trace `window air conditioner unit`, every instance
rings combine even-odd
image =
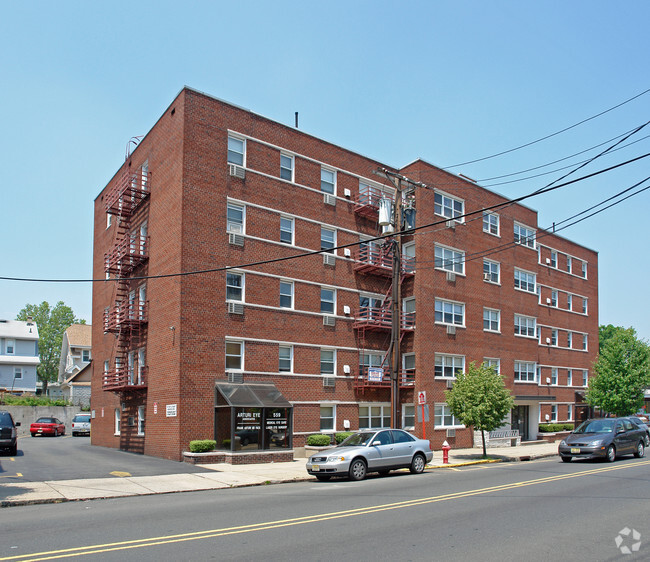
[[[447,380],[446,383],[446,387],[449,389],[453,388],[454,381],[452,380]]]
[[[446,329],[446,333],[449,335],[455,335],[456,333],[456,327],[454,326],[447,326]]]
[[[345,248],[344,251],[344,256],[349,258],[350,256],[351,258],[351,252],[350,248]]]
[[[227,303],[228,313],[231,314],[236,314],[240,315],[244,313],[244,308],[243,303],[239,302],[229,302]]]
[[[484,273],[484,281],[489,281],[491,280],[491,276],[490,273]]]
[[[347,188],[345,188],[344,191],[344,196],[349,199],[350,197],[351,199],[351,190]]]
[[[456,278],[456,274],[453,272],[447,272],[446,275],[446,280],[449,282],[455,282]]]
[[[325,204],[335,206],[336,204],[336,197],[333,195],[325,193],[324,195],[324,199],[323,199]]]
[[[343,365],[343,370],[344,374],[349,375],[351,372],[350,366],[348,365]]]
[[[451,219],[446,221],[446,226],[449,228],[455,229],[456,223],[456,221]]]
[[[323,264],[327,266],[335,266],[336,260],[335,256],[332,254],[327,253],[323,254]]]
[[[240,234],[230,232],[228,235],[229,244],[239,246],[244,246],[244,236]]]
[[[245,169],[241,166],[234,164],[230,164],[228,165],[229,171],[229,175],[235,177],[242,179],[245,179]]]
[[[350,307],[346,305],[343,307],[343,311],[345,315],[350,315],[351,311]]]
[[[335,326],[336,318],[333,316],[323,316],[323,325],[326,326]]]
[[[335,387],[335,377],[323,377],[323,387]]]
[[[239,372],[227,372],[227,379],[229,383],[243,383],[243,373]]]
[[[446,438],[455,437],[456,430],[454,429],[447,429],[446,432]]]

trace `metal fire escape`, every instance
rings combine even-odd
[[[146,389],[146,366],[138,363],[136,370],[129,356],[136,348],[144,345],[147,322],[147,302],[142,293],[133,287],[131,278],[136,270],[145,264],[148,259],[149,239],[142,226],[147,224],[150,173],[145,165],[135,173],[126,171],[107,194],[105,206],[106,212],[114,217],[116,222],[116,234],[112,249],[104,255],[105,270],[109,278],[115,278],[112,304],[104,312],[104,332],[115,334],[115,358],[103,377],[103,390],[121,393]]]

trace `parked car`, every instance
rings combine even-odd
[[[640,458],[644,456],[647,434],[645,430],[633,424],[629,418],[603,418],[586,420],[582,423],[559,444],[558,452],[563,462],[570,462],[572,458],[603,458],[612,463],[619,455],[630,454]]]
[[[49,435],[56,436],[65,434],[65,424],[55,417],[40,417],[36,422],[31,424],[30,429],[31,436],[34,437],[37,435]]]
[[[10,413],[6,411],[0,411],[0,450],[5,450],[9,452],[9,455],[14,456],[17,454],[17,432],[16,427],[21,425],[19,421],[15,423]]]
[[[385,429],[355,432],[334,448],[317,453],[310,457],[306,465],[308,473],[320,480],[328,480],[333,476],[347,476],[353,480],[363,480],[368,472],[377,472],[383,475],[395,469],[409,468],[412,473],[423,473],[426,464],[432,460],[433,454],[428,440],[419,439],[404,430],[396,429]]]
[[[643,429],[646,433],[645,446],[646,448],[650,446],[650,428],[644,420],[643,418],[636,416],[630,416],[629,418],[632,423],[641,429]]]
[[[71,430],[72,436],[81,435],[90,435],[91,423],[91,415],[87,413],[81,413],[75,415],[72,421]]]

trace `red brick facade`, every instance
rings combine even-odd
[[[359,368],[361,354],[388,350],[389,331],[359,326],[361,295],[381,300],[390,293],[392,279],[360,253],[359,246],[337,250],[330,266],[320,254],[269,263],[260,262],[321,250],[321,227],[335,232],[334,243],[338,247],[382,234],[376,218],[363,204],[364,185],[390,186],[374,174],[382,164],[195,91],[183,90],[95,201],[94,279],[106,278],[107,258],[126,236],[127,257],[118,257],[109,280],[93,287],[93,443],[179,460],[191,440],[214,438],[214,382],[226,380],[226,340],[242,346],[241,364],[230,370],[243,374],[243,382],[273,382],[294,406],[294,447],[303,445],[307,434],[320,432],[322,419],[331,411],[338,432],[348,419],[352,430],[369,423],[383,425],[390,416],[390,388],[368,382],[367,373]],[[452,427],[438,416],[448,381],[435,375],[436,360],[442,372],[487,358],[500,359],[499,367],[518,403],[519,429],[532,439],[547,416],[566,422],[571,405],[574,420],[576,395],[583,390],[583,371],[589,371],[598,349],[597,253],[538,228],[536,212],[518,203],[497,209],[496,235],[484,231],[483,214],[445,223],[448,204],[458,202],[465,214],[506,201],[503,197],[419,160],[396,172],[430,186],[416,188],[417,230],[401,242],[415,245],[415,274],[403,276],[402,298],[415,298],[417,317],[402,334],[401,352],[408,355],[410,377],[399,392],[402,415],[411,426],[417,391],[425,390],[431,414],[425,433],[437,449],[446,438],[454,446],[471,446],[472,432]],[[436,261],[436,245],[461,257],[459,272],[450,277]],[[243,289],[229,301],[242,307],[228,311],[225,266],[242,275]],[[120,215],[129,201],[113,201],[126,176],[142,199],[125,215]],[[228,135],[243,142],[243,166],[231,172],[228,163]],[[333,326],[324,325],[320,287],[335,291]],[[327,203],[321,190],[321,168],[335,173],[334,197]],[[242,231],[228,235],[227,204],[243,212]],[[435,322],[436,299],[456,313],[449,335],[446,322]],[[334,379],[321,375],[321,348],[334,351]],[[536,234],[532,247],[514,243],[515,224]],[[280,282],[293,285],[292,308],[280,307]],[[293,244],[281,242],[281,217],[293,223]],[[290,372],[279,370],[279,347],[290,348]],[[281,153],[291,158],[293,166],[289,179],[281,179]],[[485,280],[484,259],[499,265],[498,278]],[[514,334],[514,315],[527,317],[524,327],[530,337]],[[136,309],[127,334],[110,330]],[[133,246],[146,240],[145,258],[133,261]],[[515,382],[515,365],[525,364],[527,382]],[[484,308],[491,309],[494,330],[484,330]],[[416,417],[413,432],[421,435],[424,429]],[[113,221],[107,228],[107,209],[112,203]],[[442,208],[436,208],[436,194],[443,197]],[[125,312],[125,302],[136,303]],[[121,427],[116,431],[116,410]]]

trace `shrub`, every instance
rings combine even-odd
[[[348,437],[354,433],[352,432],[339,432],[335,434],[335,438],[336,444],[339,444]]]
[[[539,424],[539,431],[542,433],[552,433],[564,431],[570,431],[574,429],[574,425],[571,423],[553,423],[549,424]]]
[[[190,442],[190,451],[196,453],[213,451],[216,446],[216,440],[209,440],[194,440]]]
[[[28,406],[67,406],[71,404],[62,398],[54,399],[48,397],[38,396],[17,396],[9,394],[0,395],[0,403],[5,405]]]
[[[327,446],[331,444],[331,438],[329,435],[321,434],[312,434],[307,437],[307,446]]]

